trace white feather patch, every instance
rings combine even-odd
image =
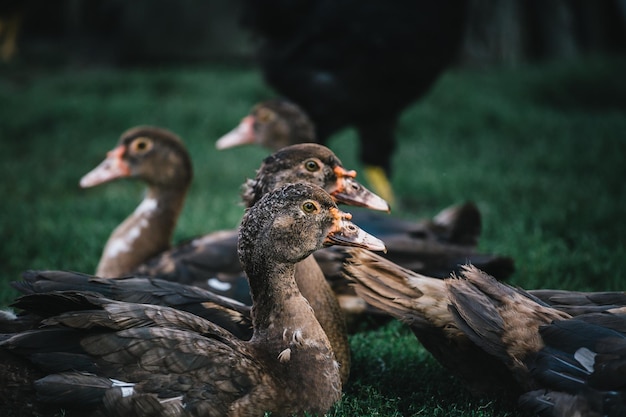
[[[17,319],[17,315],[11,310],[7,310],[9,309],[5,310],[0,310],[0,318],[1,318],[8,321]]]
[[[175,397],[163,399],[161,399],[158,401],[162,404],[163,404],[176,401],[181,403],[181,406],[184,406],[184,404],[182,404],[183,396],[177,396],[179,397]]]
[[[296,329],[293,334],[292,339],[293,343],[298,345],[302,345],[304,341],[304,339],[303,334],[301,329]]]
[[[152,198],[145,198],[139,205],[135,210],[135,214],[140,215],[148,214],[154,211],[158,208],[158,202],[156,199]]]
[[[137,225],[132,228],[124,235],[113,240],[108,244],[106,254],[107,257],[116,257],[120,253],[129,252],[132,248],[132,244],[141,234],[142,229],[149,227],[148,219],[142,218]],[[146,201],[155,201],[155,205],[157,200],[149,199],[142,202],[136,211],[144,213],[149,209],[138,210],[143,206]]]
[[[219,279],[212,277],[214,278],[209,278],[207,281],[207,285],[210,287],[215,289],[219,291],[227,291],[231,289],[232,285],[231,284],[227,282],[221,281]]]
[[[289,348],[286,349],[279,353],[278,358],[278,360],[282,363],[286,362],[290,360],[291,353],[291,349]]]
[[[134,383],[130,383],[114,379],[110,379],[112,383],[112,387],[120,388],[121,389],[122,397],[127,397],[133,395],[134,391]]]
[[[584,347],[581,347],[575,352],[574,357],[588,372],[593,373],[594,369],[596,353]]]

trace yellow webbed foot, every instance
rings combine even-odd
[[[0,18],[0,57],[2,61],[7,62],[11,60],[15,54],[17,49],[17,38],[21,22],[21,15],[18,13],[14,13],[5,18]]]
[[[391,205],[389,206],[394,206],[395,200],[394,193],[390,182],[385,172],[381,167],[377,166],[366,166],[364,170],[366,179],[371,186],[374,192],[387,201]]]

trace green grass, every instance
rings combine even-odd
[[[448,205],[473,199],[484,215],[480,250],[513,256],[518,269],[510,282],[527,288],[550,287],[589,290],[614,290],[626,288],[626,221],[626,85],[624,60],[591,59],[585,62],[555,64],[511,70],[455,71],[444,76],[426,100],[410,108],[401,119],[393,180],[400,202],[393,215],[415,219],[431,216]],[[239,185],[253,174],[266,150],[245,148],[216,152],[212,143],[236,124],[255,102],[273,96],[253,69],[216,67],[154,70],[53,69],[10,67],[0,68],[0,193],[2,197],[0,223],[0,306],[7,306],[16,294],[7,284],[27,268],[64,269],[93,272],[107,235],[138,203],[143,188],[128,180],[89,190],[79,190],[78,179],[101,160],[125,129],[138,124],[157,124],[180,133],[192,152],[196,176],[174,238],[178,240],[212,230],[235,227],[240,219]],[[499,403],[497,398],[474,399],[430,357],[406,328],[395,322],[380,329],[351,336],[354,359],[352,379],[345,396],[333,412],[333,416],[519,416],[513,406]],[[357,139],[350,129],[336,136],[330,144],[347,167],[361,169],[356,158]]]

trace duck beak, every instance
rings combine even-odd
[[[254,124],[255,120],[253,116],[250,115],[243,118],[238,126],[217,140],[216,145],[217,150],[221,150],[247,144],[251,144],[255,143]]]
[[[121,145],[107,153],[107,157],[95,168],[81,178],[80,183],[80,187],[85,188],[91,187],[119,178],[131,176],[131,170],[129,164],[122,158],[127,148],[123,145]]]
[[[332,209],[334,220],[333,227],[327,236],[324,242],[326,246],[336,245],[343,246],[349,246],[367,249],[374,251],[381,251],[386,252],[386,247],[383,241],[366,232],[351,222],[351,214],[345,213],[338,209],[334,208]]]
[[[371,191],[355,180],[356,175],[356,171],[352,170],[348,171],[342,167],[335,167],[334,171],[337,177],[337,185],[335,190],[330,193],[337,202],[349,205],[368,208],[374,210],[390,212],[390,206],[387,201]]]

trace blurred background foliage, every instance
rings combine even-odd
[[[17,49],[10,53],[4,50],[5,59],[15,59],[25,62],[39,62],[81,65],[143,65],[212,62],[250,62],[253,58],[255,41],[240,25],[242,0],[133,0],[6,0],[0,6],[0,36],[6,38],[12,27],[17,27]],[[472,66],[515,65],[546,59],[577,58],[592,53],[623,53],[626,49],[626,0],[587,1],[583,0],[469,0],[469,22],[459,63]]]

